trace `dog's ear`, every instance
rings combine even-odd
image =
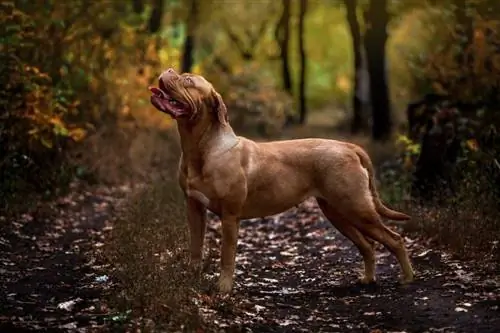
[[[214,103],[214,109],[217,114],[218,122],[224,125],[228,124],[228,118],[227,109],[222,97],[219,93],[214,90],[212,92]]]

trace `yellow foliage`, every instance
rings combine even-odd
[[[76,142],[82,141],[86,136],[87,132],[85,129],[81,128],[74,128],[69,131],[69,135],[73,141],[74,140]]]
[[[476,139],[469,139],[471,140],[467,140],[466,143],[467,148],[471,150],[472,151],[477,151],[479,149],[479,145]]]
[[[497,48],[500,41],[500,21],[483,16],[480,12],[476,12],[472,18],[472,38],[467,41],[462,34],[457,32],[455,22],[451,21],[434,22],[430,25],[439,26],[439,31],[435,32],[434,38],[426,48],[421,49],[418,61],[416,69],[412,73],[418,79],[427,80],[435,93],[450,95],[463,102],[474,103],[490,93],[495,93],[495,86],[499,83],[500,69],[500,59],[498,55]],[[433,32],[429,27],[429,33]]]

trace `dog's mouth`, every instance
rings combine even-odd
[[[150,99],[152,104],[160,111],[165,113],[169,115],[175,119],[188,115],[189,111],[189,107],[185,104],[177,100],[171,96],[163,90],[159,88],[153,87],[148,87],[152,95]]]

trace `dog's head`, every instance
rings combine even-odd
[[[186,119],[190,121],[196,121],[202,119],[212,119],[224,125],[228,123],[227,109],[220,94],[216,92],[212,84],[203,77],[199,75],[188,73],[178,74],[174,69],[169,68],[160,75],[158,88],[153,86],[148,89],[152,92],[151,103],[159,110],[169,115],[176,120]]]

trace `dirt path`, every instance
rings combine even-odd
[[[202,311],[207,320],[214,321],[224,331],[265,332],[494,332],[500,332],[500,284],[498,272],[476,264],[457,261],[440,252],[427,249],[415,241],[408,239],[411,255],[418,273],[418,281],[407,287],[397,286],[399,269],[392,257],[384,250],[378,251],[378,286],[362,287],[355,284],[361,260],[349,241],[335,231],[321,216],[313,203],[307,202],[298,208],[266,221],[243,221],[240,232],[241,237],[237,261],[236,296],[215,302],[209,297],[202,303]],[[93,253],[103,243],[103,231],[108,228],[113,204],[128,192],[128,188],[99,189],[76,194],[60,200],[49,208],[14,222],[15,228],[3,228],[0,232],[0,332],[94,332],[107,330],[113,318],[101,300],[108,287],[103,268],[96,263]],[[219,240],[218,224],[212,220],[207,241],[217,244]]]
[[[130,189],[129,188],[96,188],[89,192],[74,188],[72,194],[29,214],[23,216],[15,221],[1,221],[0,235],[0,332],[41,332],[96,331],[103,327],[109,318],[108,310],[104,308],[101,300],[106,288],[106,277],[102,275],[103,268],[96,263],[95,249],[103,245],[103,233],[109,226],[109,218],[112,214],[112,205]]]
[[[243,331],[288,332],[490,332],[500,332],[500,282],[498,272],[484,270],[474,273],[472,265],[451,259],[443,253],[430,250],[407,238],[413,261],[418,274],[418,281],[409,286],[403,287],[396,284],[400,268],[386,250],[378,250],[378,286],[365,287],[355,284],[361,261],[357,251],[348,240],[333,229],[322,217],[314,201],[308,201],[296,209],[264,222],[258,221],[244,221],[240,233],[242,237],[239,245],[238,268],[236,286],[238,305],[231,315],[214,314],[221,324],[235,329],[238,325]],[[218,236],[217,224],[212,223],[211,240]]]

